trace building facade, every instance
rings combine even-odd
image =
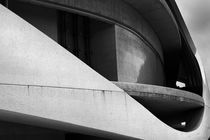
[[[210,135],[209,111],[210,107],[210,97],[201,63],[195,47],[185,24],[174,0],[59,0],[0,0],[0,87],[0,139],[48,139],[52,140],[87,139],[202,139],[208,139]]]

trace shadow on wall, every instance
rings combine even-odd
[[[155,59],[151,56],[148,55],[144,62],[144,63],[139,70],[139,75],[138,75],[136,83],[148,84],[155,85],[164,86],[165,84],[165,80],[163,70],[161,66],[162,66],[160,62],[159,63],[158,58],[155,58]]]

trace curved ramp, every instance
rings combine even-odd
[[[0,83],[31,85],[53,86],[60,87],[71,87],[78,88],[95,89],[106,90],[121,91],[119,88],[107,80],[85,64],[54,41],[34,27],[7,9],[1,6],[0,11],[0,20],[1,18],[0,28]]]

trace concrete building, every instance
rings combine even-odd
[[[185,24],[174,0],[0,0],[0,121],[0,139],[13,140],[59,140],[82,139],[160,139],[181,140],[185,139],[196,140],[207,140],[210,136],[210,96],[201,63],[195,47]]]

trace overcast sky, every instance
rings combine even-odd
[[[206,76],[209,84],[210,86],[210,0],[176,0],[176,2],[187,25],[189,31],[196,47],[202,60],[203,65],[206,72]]]

